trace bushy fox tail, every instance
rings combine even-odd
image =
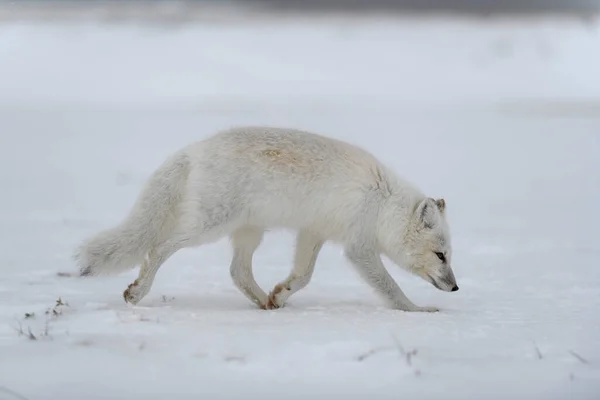
[[[152,175],[142,190],[129,214],[124,221],[115,227],[103,231],[88,239],[76,249],[74,256],[81,276],[117,274],[133,268],[144,260],[149,250],[155,247],[174,229],[178,213],[177,209],[185,190],[189,168],[188,158],[185,154],[177,153],[164,162]]]

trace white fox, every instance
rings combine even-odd
[[[452,248],[443,199],[434,200],[400,178],[368,152],[354,145],[305,131],[270,127],[239,127],[218,132],[207,139],[186,146],[168,158],[150,177],[126,219],[117,226],[99,233],[81,245],[75,255],[81,276],[117,273],[141,265],[138,278],[122,293],[126,302],[137,304],[149,291],[159,267],[178,250],[213,242],[229,235],[234,250],[230,270],[234,284],[248,298],[262,309],[275,309],[283,306],[288,298],[309,283],[319,251],[326,241],[342,244],[346,258],[364,280],[393,308],[408,311],[436,312],[438,308],[417,306],[409,300],[387,271],[379,255],[384,254],[395,263],[444,291],[458,291],[451,265]],[[256,283],[252,270],[253,254],[260,244],[266,229],[294,229],[297,233],[294,265],[287,278],[276,285],[268,296]]]

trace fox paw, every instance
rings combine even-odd
[[[284,294],[290,290],[286,286],[278,283],[270,293],[267,301],[264,308],[268,310],[274,309],[278,309],[284,306],[285,298]]]
[[[413,311],[422,312],[438,312],[440,311],[439,308],[430,306],[422,306],[424,307],[419,307],[415,310]]]
[[[135,305],[139,303],[143,297],[147,294],[148,290],[144,285],[139,284],[138,280],[136,280],[129,285],[127,289],[123,292],[123,296],[126,303],[129,303]]]

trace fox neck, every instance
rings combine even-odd
[[[406,257],[404,245],[408,226],[411,224],[414,210],[417,204],[422,200],[422,196],[398,195],[391,195],[386,201],[380,211],[378,225],[378,240],[380,251],[397,264],[401,265],[405,264]]]

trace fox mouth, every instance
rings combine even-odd
[[[440,290],[445,290],[441,288],[435,280],[430,274],[426,274],[430,283],[435,287]]]
[[[433,286],[442,291],[449,292],[454,292],[459,290],[458,285],[457,287],[456,283],[451,283],[443,279],[442,282],[448,285],[447,288],[442,288],[438,283],[430,274],[426,273],[425,274],[428,280]]]

